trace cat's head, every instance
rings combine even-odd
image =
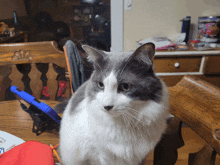
[[[155,75],[153,69],[153,62],[155,51],[155,47],[153,43],[148,43],[143,45],[136,50],[132,53],[114,53],[101,51],[89,46],[83,46],[84,50],[87,52],[89,61],[93,63],[94,68],[94,72],[91,76],[90,81],[88,85],[87,95],[89,96],[90,101],[95,101],[99,106],[102,110],[114,115],[122,113],[124,109],[136,101],[145,101],[152,100],[156,102],[160,102],[162,95],[162,85],[159,79]]]

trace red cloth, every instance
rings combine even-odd
[[[52,149],[48,145],[35,141],[28,141],[15,147],[10,150],[0,155],[0,165],[54,165],[55,163],[54,161]]]

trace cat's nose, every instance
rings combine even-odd
[[[114,107],[112,106],[104,106],[104,108],[108,111],[112,109]]]

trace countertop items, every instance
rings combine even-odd
[[[178,49],[173,51],[161,50],[157,50],[155,54],[155,56],[175,56],[173,55],[177,56],[181,55],[188,56],[195,56],[208,55],[212,56],[215,55],[219,55],[220,57],[220,48],[218,47],[207,50],[197,50],[193,48],[195,47],[189,46],[189,49],[186,51],[178,50]]]
[[[177,48],[177,50],[188,50],[190,48],[186,45],[178,45]]]

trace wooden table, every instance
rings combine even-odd
[[[38,136],[36,136],[36,134],[32,132],[33,121],[28,113],[21,109],[20,104],[18,100],[15,100],[11,101],[4,101],[0,102],[0,130],[7,132],[16,136],[24,140],[24,141],[35,140],[41,142],[45,144],[50,145],[50,144],[55,145],[59,143],[59,135],[58,131],[46,132],[44,132]],[[43,100],[43,102],[47,104],[53,108],[58,102],[57,101]],[[25,105],[29,105],[27,103],[23,102]],[[58,162],[56,158],[55,157],[55,162]]]

